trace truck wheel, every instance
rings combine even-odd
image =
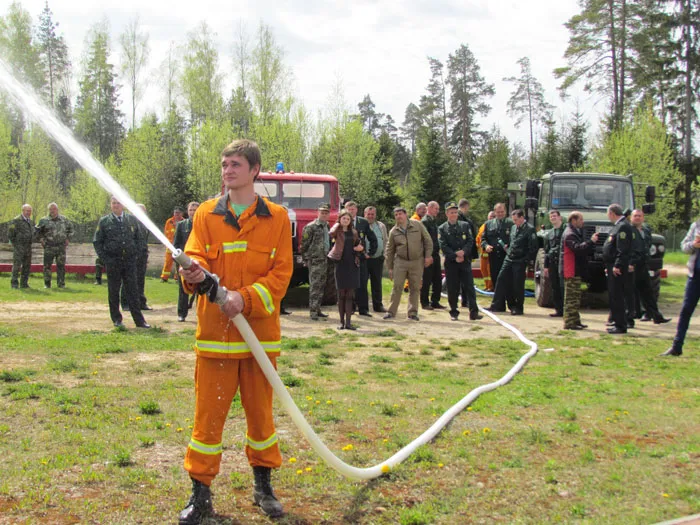
[[[658,304],[660,292],[661,282],[661,273],[659,270],[655,270],[650,278],[651,280],[651,285],[653,296]]]
[[[539,249],[535,262],[534,272],[535,290],[535,296],[538,306],[543,307],[548,307],[553,306],[551,288],[551,282],[549,278],[544,276],[544,260],[545,256],[544,249]]]

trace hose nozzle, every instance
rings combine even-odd
[[[225,287],[219,284],[219,277],[215,274],[213,274],[203,268],[201,268],[205,276],[204,280],[196,285],[196,292],[200,295],[206,295],[210,301],[220,306],[224,304],[227,299],[227,291]],[[183,250],[177,249],[171,253],[173,258],[183,269],[188,269],[193,265],[193,261]]]

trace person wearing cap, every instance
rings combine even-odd
[[[408,218],[405,208],[398,207],[393,210],[396,224],[390,231],[386,252],[386,263],[390,277],[393,281],[393,287],[391,295],[391,304],[384,319],[390,319],[396,316],[401,298],[404,282],[408,278],[409,286],[408,315],[409,320],[419,321],[418,310],[420,285],[424,268],[432,264],[433,243],[425,227],[418,221]]]
[[[440,261],[440,248],[438,238],[438,228],[437,219],[440,209],[439,204],[435,201],[429,201],[427,208],[427,212],[421,222],[429,234],[433,243],[433,250],[432,254],[433,262],[430,266],[425,267],[423,272],[422,285],[420,295],[421,307],[426,310],[442,309],[446,308],[439,303],[442,291],[442,273]]]
[[[470,202],[465,198],[461,198],[458,203],[458,220],[467,223],[471,232],[472,239],[476,239],[477,234],[477,230],[473,222],[469,216]],[[461,293],[462,296],[461,301],[462,307],[469,307],[468,300],[468,290],[462,290]],[[473,246],[469,259],[473,260],[479,257],[476,241]]]
[[[327,280],[328,253],[330,249],[330,242],[328,221],[330,213],[330,208],[326,203],[318,206],[318,214],[316,219],[305,226],[303,230],[301,244],[301,254],[308,269],[309,279],[309,299],[310,319],[315,320],[325,319],[329,316],[321,311],[321,307]]]
[[[470,309],[470,319],[477,320],[482,318],[478,310],[471,266],[471,257],[474,240],[471,229],[466,222],[458,220],[459,215],[457,203],[449,202],[445,205],[447,220],[438,229],[439,246],[443,253],[445,260],[446,281],[451,320],[457,321],[459,314],[459,298],[460,292],[464,294]]]
[[[183,220],[184,211],[181,207],[176,206],[173,211],[173,216],[169,218],[166,222],[163,230],[165,235],[171,243],[173,242],[177,223]],[[173,263],[172,255],[170,250],[166,250],[164,263],[161,275],[161,282],[167,283],[172,273]]]

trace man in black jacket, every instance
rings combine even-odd
[[[440,246],[438,240],[438,230],[437,217],[440,209],[439,204],[435,201],[430,201],[427,206],[427,214],[420,220],[430,236],[433,243],[433,253],[432,251],[433,263],[429,266],[425,267],[423,272],[422,283],[420,298],[422,308],[427,310],[440,309],[446,308],[439,303],[441,297],[442,287],[442,275],[440,257]],[[432,286],[432,296],[430,292]]]
[[[550,317],[563,317],[563,301],[564,293],[563,284],[559,270],[559,262],[561,250],[561,239],[564,229],[561,215],[558,210],[554,209],[549,212],[549,218],[553,227],[545,232],[544,237],[544,274],[549,280],[551,285],[551,289],[555,312],[550,314]]]
[[[614,325],[607,330],[609,334],[625,334],[627,330],[627,319],[625,307],[625,282],[627,278],[629,264],[631,253],[631,245],[634,234],[632,227],[627,221],[619,204],[611,204],[608,208],[607,215],[609,220],[614,225],[603,247],[603,260],[606,265],[610,310],[610,316]]]
[[[192,230],[193,220],[194,215],[199,206],[199,202],[193,201],[188,204],[187,210],[188,218],[177,222],[173,244],[176,249],[184,250],[188,239]],[[189,310],[192,306],[195,296],[194,294],[192,298],[185,292],[178,272],[178,281],[179,289],[177,310],[178,312],[178,322],[185,322]]]
[[[99,258],[104,262],[108,276],[108,297],[111,320],[116,328],[123,329],[122,316],[119,306],[120,302],[119,295],[121,284],[124,283],[127,300],[130,307],[130,313],[137,327],[142,328],[151,328],[146,322],[141,312],[136,277],[136,269],[137,251],[140,240],[140,233],[136,219],[125,213],[122,203],[112,196],[110,201],[111,213],[101,218],[98,224],[93,240],[93,244]]]
[[[458,220],[467,223],[471,234],[471,238],[475,241],[477,234],[477,230],[472,220],[468,215],[470,207],[470,203],[466,198],[461,198],[458,204]],[[462,307],[470,307],[469,303],[470,291],[462,288],[461,293],[462,300],[461,303]],[[469,258],[470,261],[479,258],[477,244],[474,242]]]
[[[359,252],[360,266],[360,286],[356,292],[355,299],[359,315],[371,317],[369,310],[369,300],[367,288],[369,277],[366,258],[374,255],[377,249],[378,245],[376,236],[372,230],[369,223],[366,219],[357,216],[358,206],[354,201],[348,201],[345,205],[345,209],[350,212],[353,218],[353,226],[358,232],[360,239],[365,247],[365,251]]]
[[[513,222],[511,219],[506,217],[506,209],[504,203],[497,203],[494,207],[496,218],[487,221],[485,225],[481,243],[482,250],[488,254],[491,278],[495,284],[506,256],[507,245],[509,241],[511,229]]]

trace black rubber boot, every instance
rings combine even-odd
[[[274,518],[282,516],[284,512],[281,504],[274,495],[270,482],[271,472],[271,468],[258,466],[253,467],[255,481],[254,492],[254,503],[259,506],[264,514]]]
[[[192,494],[187,505],[179,515],[179,525],[199,525],[203,519],[214,514],[211,495],[210,488],[198,480],[192,479],[192,486],[193,484]]]

